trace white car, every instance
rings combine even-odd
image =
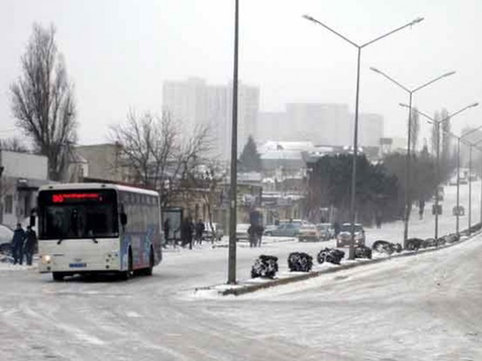
[[[0,225],[0,253],[9,254],[11,250],[11,243],[13,236],[14,232],[8,227],[5,225]]]
[[[313,224],[304,224],[299,228],[298,235],[298,239],[300,242],[305,241],[320,241],[320,233],[317,227]]]
[[[248,234],[248,230],[250,226],[250,224],[241,223],[236,225],[236,240],[248,240],[249,238]]]
[[[223,238],[224,232],[221,226],[217,223],[212,223],[213,229],[214,227],[214,232],[211,228],[211,224],[209,222],[205,222],[204,224],[205,228],[203,234],[203,238],[211,240],[214,233],[214,239],[219,241]]]

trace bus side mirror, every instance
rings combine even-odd
[[[126,213],[121,213],[120,216],[121,225],[125,226],[127,223],[127,217]]]

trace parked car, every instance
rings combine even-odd
[[[6,254],[10,254],[11,252],[11,243],[13,236],[13,232],[8,226],[4,225],[0,225],[0,253]]]
[[[337,237],[337,247],[345,247],[350,245],[352,227],[351,223],[343,223],[340,229],[340,232]],[[355,224],[354,235],[354,246],[365,246],[365,232],[361,224]]]
[[[454,216],[464,216],[465,212],[465,210],[463,206],[454,206],[452,212]]]
[[[309,224],[311,223],[305,220],[299,219],[283,219],[279,221],[279,225],[291,223],[296,225],[299,226],[303,225],[304,224]]]
[[[212,223],[214,230],[214,239],[220,241],[224,235],[224,232],[220,224],[216,223]],[[209,222],[205,222],[204,224],[205,228],[203,234],[203,238],[209,240],[213,239],[213,231]]]
[[[248,230],[251,224],[241,223],[236,225],[236,240],[248,240],[249,238],[248,234]]]
[[[334,238],[335,234],[334,228],[332,224],[330,223],[319,223],[321,224],[317,224],[316,226],[320,234],[320,239],[326,241],[324,240],[329,240],[333,238]]]
[[[285,224],[280,224],[277,228],[270,231],[266,231],[265,234],[267,236],[291,237],[296,237],[298,236],[301,224],[295,223],[283,223]]]
[[[264,232],[263,234],[265,235],[270,232],[274,230],[279,226],[277,225],[266,225],[265,229],[264,227]]]
[[[305,241],[320,241],[320,233],[317,227],[313,224],[304,224],[299,228],[298,239],[300,242]]]

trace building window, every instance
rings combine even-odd
[[[5,207],[5,213],[8,214],[12,214],[13,212],[13,197],[12,195],[8,195],[4,197]]]

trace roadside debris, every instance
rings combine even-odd
[[[288,259],[288,266],[291,272],[295,271],[298,272],[310,272],[312,268],[313,263],[312,261],[312,257],[306,253],[302,252],[294,252],[289,254]]]
[[[380,253],[384,253],[390,255],[396,252],[398,253],[402,251],[402,246],[398,243],[393,243],[386,241],[382,240],[378,240],[374,242],[372,246],[373,250],[374,250]]]
[[[259,277],[266,278],[274,278],[276,273],[278,270],[278,263],[277,265],[278,258],[274,256],[268,255],[260,255],[258,259],[256,259],[254,264],[251,270],[251,278],[255,278]]]
[[[364,258],[371,259],[372,257],[372,251],[369,247],[365,246],[360,246],[355,248],[355,258]]]
[[[325,261],[328,262],[339,265],[341,260],[344,256],[346,253],[342,251],[337,249],[331,248],[325,248],[320,251],[317,256],[317,262],[321,264],[325,262]]]

